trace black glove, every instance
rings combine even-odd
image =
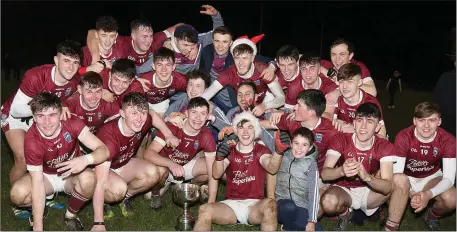
[[[28,125],[30,124],[30,122],[33,118],[33,116],[28,116],[30,117],[23,117],[19,119],[21,120],[19,121],[24,122]]]
[[[288,150],[290,149],[291,139],[288,132],[286,131],[280,130],[279,133],[280,134],[276,133],[275,138],[275,149],[277,154],[282,155]]]
[[[337,70],[333,68],[332,68],[328,70],[327,75],[328,77],[332,77],[336,75],[337,74]]]
[[[231,147],[228,142],[233,139],[236,143],[238,140],[238,136],[235,134],[232,134],[224,136],[224,138],[219,144],[217,147],[216,152],[216,159],[217,161],[221,161],[223,160],[229,155]]]

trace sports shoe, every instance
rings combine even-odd
[[[439,222],[439,220],[431,220],[428,215],[430,214],[431,209],[429,209],[425,215],[424,218],[424,220],[427,225],[429,229],[429,230],[434,231],[441,231],[441,226]]]
[[[65,217],[64,221],[66,225],[68,230],[73,231],[83,231],[84,229],[82,224],[78,217],[72,218],[67,218]]]
[[[126,199],[119,204],[119,205],[122,213],[124,217],[128,217],[133,215],[134,214],[131,200],[130,199]]]
[[[207,203],[209,198],[209,190],[208,185],[204,185],[200,186],[200,201],[203,203]]]
[[[151,196],[150,207],[153,209],[160,209],[162,207],[161,196],[159,195],[153,195]]]
[[[65,205],[54,200],[46,200],[46,206],[53,209],[61,210],[65,208]]]
[[[348,212],[346,216],[340,216],[336,226],[335,226],[334,230],[337,231],[347,231],[347,228],[351,218],[352,212]]]
[[[160,192],[160,196],[163,196],[165,193],[169,188],[172,183],[172,182],[167,181],[164,186],[160,189],[159,194]]]
[[[104,219],[106,220],[111,219],[114,215],[113,211],[111,210],[111,206],[108,204],[104,204],[103,209],[104,215]]]
[[[19,208],[14,206],[13,205],[12,210],[15,216],[21,219],[27,219],[31,217],[32,213],[28,210],[21,208]]]

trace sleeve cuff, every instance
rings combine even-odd
[[[166,146],[166,142],[161,138],[157,136],[154,138],[154,142],[155,141],[159,143],[164,146]]]
[[[328,156],[329,155],[333,155],[339,157],[341,156],[341,153],[337,151],[331,149],[327,150],[326,156],[327,155]]]
[[[43,170],[43,166],[41,165],[37,166],[31,165],[27,165],[27,170],[30,171],[41,171]]]

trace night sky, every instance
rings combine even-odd
[[[52,62],[56,45],[64,39],[74,39],[85,45],[88,29],[94,28],[97,15],[111,15],[117,19],[120,25],[120,34],[128,35],[130,21],[142,15],[152,23],[154,31],[160,31],[179,22],[191,23],[201,32],[212,30],[212,22],[209,16],[199,14],[200,6],[209,3],[221,11],[225,24],[233,30],[236,36],[247,34],[251,37],[261,32],[266,34],[262,41],[260,50],[262,55],[273,57],[281,46],[288,44],[296,45],[301,52],[309,51],[322,52],[322,57],[329,60],[329,44],[338,37],[344,37],[355,45],[355,59],[362,61],[368,66],[374,79],[386,79],[394,69],[399,69],[403,74],[403,79],[414,85],[420,81],[433,85],[443,71],[451,69],[453,64],[446,55],[452,48],[451,31],[456,25],[456,1],[415,2],[411,1],[399,2],[265,2],[114,2],[2,2],[2,54],[14,52],[17,56],[21,67],[26,68]]]

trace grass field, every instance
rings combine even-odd
[[[175,230],[176,218],[182,213],[182,209],[175,205],[172,201],[170,191],[163,198],[163,208],[158,211],[154,211],[149,208],[149,202],[143,199],[143,197],[137,197],[134,202],[135,215],[130,218],[124,218],[121,213],[119,207],[112,207],[115,215],[111,220],[107,221],[106,229],[111,230],[129,230],[133,231],[152,230]],[[407,90],[397,96],[396,109],[387,109],[388,98],[387,92],[378,87],[380,101],[383,106],[384,116],[391,142],[398,131],[408,126],[412,123],[412,118],[414,107],[417,103],[431,99],[430,93]],[[25,220],[20,220],[15,217],[11,211],[9,193],[10,188],[9,179],[9,172],[13,163],[12,154],[2,134],[1,152],[2,150],[1,163],[1,225],[0,230],[5,231],[18,230],[22,231],[28,229],[28,222]],[[422,231],[428,230],[422,219],[423,214],[415,215],[411,210],[407,209],[399,230]],[[44,230],[58,231],[67,229],[63,223],[64,211],[51,210],[44,222]],[[91,202],[80,212],[79,216],[86,230],[90,230],[93,219],[93,212]],[[348,230],[365,231],[373,231],[381,229],[380,222],[365,222],[365,226],[358,226],[350,225]],[[456,231],[456,218],[455,213],[446,217],[441,220],[442,229],[448,231]],[[257,226],[223,226],[213,225],[213,230],[245,231],[250,230],[256,231],[260,228]],[[11,92],[17,89],[18,81],[12,81],[8,83],[2,79],[2,103]],[[325,230],[333,230],[334,222],[324,218],[321,222]],[[225,193],[225,186],[220,185],[218,199],[222,200]],[[67,197],[60,194],[57,198],[58,201],[67,204],[68,202]],[[198,205],[191,208],[192,215],[196,216],[198,211]],[[376,82],[379,87],[384,87],[385,83]]]

